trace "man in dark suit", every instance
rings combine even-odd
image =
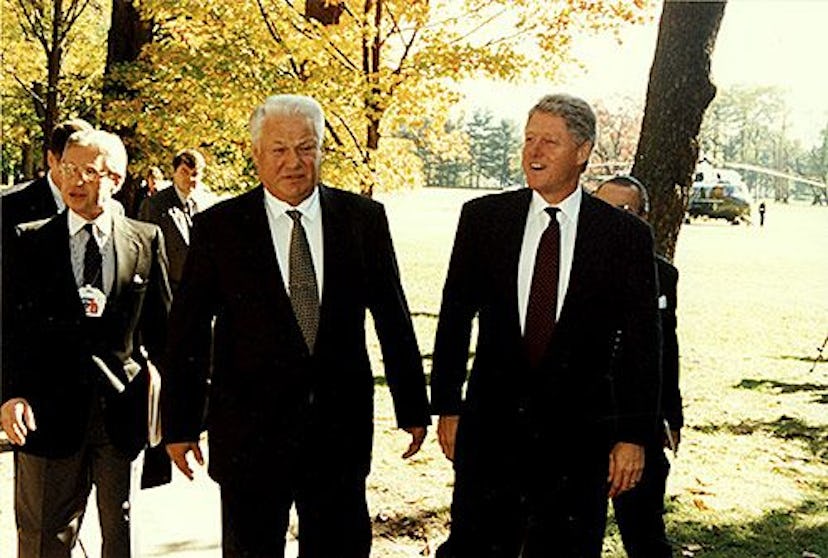
[[[149,375],[139,342],[153,359],[160,362],[166,335],[166,320],[170,297],[162,235],[156,226],[127,219],[113,211],[107,200],[125,174],[126,153],[120,139],[109,133],[91,130],[78,132],[69,137],[60,164],[62,197],[68,208],[52,218],[21,225],[14,252],[27,254],[15,263],[4,289],[10,301],[3,309],[3,345],[8,353],[4,397],[0,412],[0,425],[19,450],[16,459],[15,501],[19,557],[69,557],[77,538],[92,485],[96,486],[102,537],[101,557],[120,558],[132,556],[134,542],[130,532],[130,499],[134,462],[148,439]]]
[[[59,184],[60,176],[59,167],[61,155],[67,139],[74,131],[91,129],[91,125],[82,119],[71,119],[58,124],[51,133],[47,155],[48,170],[42,177],[16,185],[11,189],[0,195],[0,251],[0,296],[4,305],[7,301],[3,286],[8,280],[8,275],[18,259],[12,255],[10,251],[14,244],[12,240],[15,235],[15,227],[19,224],[52,216],[66,208],[61,196]],[[0,355],[4,355],[5,347],[0,347]],[[0,385],[0,401],[2,401],[2,389]],[[5,357],[1,356],[0,362],[5,361]],[[0,376],[4,366],[0,365]],[[0,324],[1,331],[4,324]]]
[[[250,123],[254,159],[262,186],[196,215],[188,259],[170,318],[169,365],[162,396],[164,434],[171,459],[186,476],[193,478],[187,454],[204,463],[198,443],[212,328],[214,322],[213,366],[207,420],[211,476],[221,488],[224,556],[283,557],[290,506],[295,503],[299,519],[299,552],[303,558],[366,558],[370,551],[371,529],[365,493],[372,448],[374,382],[365,341],[366,309],[371,312],[382,350],[385,370],[399,427],[410,433],[411,442],[403,458],[418,452],[429,422],[427,395],[422,365],[383,207],[372,200],[322,185],[319,178],[325,115],[316,101],[305,96],[281,95],[270,97],[254,111]]]
[[[59,180],[60,180],[59,166],[63,150],[68,137],[76,131],[93,129],[89,123],[81,119],[72,119],[59,123],[51,133],[47,155],[48,172],[41,177],[34,180],[17,185],[0,197],[0,207],[2,207],[2,228],[4,238],[9,234],[13,233],[14,227],[19,224],[52,216],[65,208],[60,192]]]
[[[649,226],[590,197],[578,185],[595,140],[595,116],[586,101],[566,95],[552,95],[543,98],[530,110],[523,141],[522,164],[528,188],[486,196],[467,203],[462,210],[445,285],[434,351],[431,387],[433,411],[439,415],[438,438],[445,455],[454,462],[455,476],[450,537],[436,553],[441,557],[473,558],[600,557],[608,498],[632,488],[639,480],[644,462],[644,446],[655,436],[658,386],[658,323],[652,237]],[[624,329],[627,350],[620,366],[612,367],[612,349],[618,329]],[[470,374],[467,369],[472,321],[478,317],[477,348]]]
[[[662,448],[669,448],[677,452],[683,420],[682,401],[679,386],[679,361],[676,312],[678,271],[664,256],[656,255],[659,289],[658,306],[661,319],[662,339],[662,388],[660,397],[663,421],[665,428],[661,437],[645,448],[647,458],[641,481],[634,489],[613,498],[615,516],[626,552],[630,558],[668,558],[672,556],[671,546],[667,538],[663,516],[666,481],[670,466]],[[646,220],[649,210],[649,196],[643,184],[632,176],[617,176],[601,184],[594,192],[595,197]]]
[[[174,155],[173,162],[172,188],[171,186],[144,200],[140,206],[138,218],[158,225],[162,230],[166,244],[166,251],[169,262],[169,273],[172,290],[176,292],[180,282],[190,240],[190,233],[193,215],[206,208],[206,202],[200,194],[200,180],[205,167],[205,160],[201,153],[194,149],[186,149]]]

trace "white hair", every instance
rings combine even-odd
[[[321,105],[311,97],[300,95],[280,94],[269,97],[253,111],[249,123],[251,138],[254,147],[258,145],[264,120],[268,117],[276,115],[283,116],[298,116],[306,118],[312,126],[317,139],[317,145],[321,147],[324,135],[325,117]]]
[[[108,170],[119,175],[122,178],[126,176],[126,172],[128,161],[128,156],[124,145],[121,139],[116,135],[110,132],[96,129],[82,130],[75,132],[68,138],[64,149],[64,153],[71,147],[75,146],[80,147],[92,147],[101,152],[104,156],[105,164]]]

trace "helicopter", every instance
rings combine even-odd
[[[703,217],[715,219],[724,219],[735,225],[742,223],[750,223],[754,200],[739,172],[732,169],[716,168],[704,159],[697,167],[690,190],[685,222],[690,223],[692,218]]]

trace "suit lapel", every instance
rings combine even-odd
[[[183,204],[176,191],[174,185],[170,185],[165,192],[167,199],[164,205],[168,216],[172,221],[182,239],[185,245],[189,245],[189,224],[185,213]]]
[[[238,238],[245,240],[241,248],[244,252],[245,261],[253,268],[255,276],[259,277],[263,282],[262,288],[266,291],[265,300],[272,301],[274,305],[274,316],[284,315],[286,311],[293,315],[288,294],[285,288],[276,253],[276,249],[273,243],[264,199],[265,189],[261,186],[245,194],[244,205],[242,209],[240,228],[238,232]]]
[[[599,224],[598,219],[594,211],[596,201],[584,191],[582,198],[578,221],[572,265],[566,296],[562,308],[559,323],[565,324],[569,320],[580,294],[591,281],[592,274],[590,270],[594,261],[602,255],[595,243],[598,233],[596,228]]]
[[[111,295],[114,299],[121,294],[124,288],[132,282],[137,265],[140,248],[140,243],[135,231],[128,221],[119,215],[113,215],[113,238],[116,270],[114,283]]]
[[[78,292],[75,276],[72,267],[68,228],[68,219],[66,210],[56,216],[43,226],[42,231],[44,235],[43,241],[45,250],[51,251],[51,256],[47,256],[45,260],[50,266],[55,265],[54,275],[46,275],[58,278],[57,284],[59,289],[65,290],[65,294],[60,295],[59,300],[74,301],[73,309],[80,318],[84,312]]]
[[[504,209],[501,222],[495,227],[501,230],[498,234],[502,240],[503,251],[495,260],[502,262],[502,275],[509,295],[507,309],[512,331],[518,338],[522,338],[518,305],[518,272],[521,249],[532,193],[530,187],[518,191],[509,199]]]
[[[336,196],[331,194],[326,186],[320,184],[318,187],[319,191],[320,213],[322,217],[323,237],[323,270],[322,291],[320,305],[320,319],[319,334],[323,329],[323,325],[336,317],[331,314],[334,306],[328,301],[337,300],[336,289],[342,286],[340,278],[342,269],[345,264],[343,257],[351,248],[346,245],[352,237],[348,232],[342,209],[337,204]],[[318,346],[320,334],[317,339]]]

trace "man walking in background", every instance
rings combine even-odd
[[[529,110],[521,160],[528,188],[486,196],[463,205],[444,289],[435,344],[431,384],[433,412],[439,414],[438,439],[445,455],[454,462],[455,477],[450,538],[436,552],[440,558],[600,558],[608,498],[631,489],[639,480],[644,463],[644,447],[656,432],[658,377],[658,322],[652,236],[649,227],[638,219],[615,210],[583,193],[578,183],[595,141],[595,115],[586,101],[567,95],[548,95]],[[612,368],[612,347],[618,329],[625,330],[625,360]],[[477,345],[471,372],[467,371],[472,320],[478,319]]]
[[[680,441],[680,430],[683,425],[682,401],[679,386],[679,360],[676,313],[678,270],[661,255],[656,255],[656,263],[659,285],[658,307],[661,320],[662,339],[661,352],[662,387],[660,398],[664,428],[663,433],[645,448],[646,462],[641,480],[635,488],[613,498],[615,516],[626,552],[630,558],[668,558],[672,556],[671,546],[667,538],[663,516],[666,481],[670,466],[662,448],[667,448],[676,452]],[[649,210],[649,196],[645,187],[633,176],[617,176],[601,184],[594,192],[595,197],[646,220]]]
[[[180,282],[190,241],[190,232],[194,215],[205,208],[206,202],[200,191],[203,187],[200,182],[206,165],[203,155],[195,149],[184,149],[176,154],[173,159],[172,187],[167,188],[143,200],[137,217],[141,220],[157,224],[162,230],[166,244],[166,250],[169,261],[169,272],[171,287],[174,295]]]

